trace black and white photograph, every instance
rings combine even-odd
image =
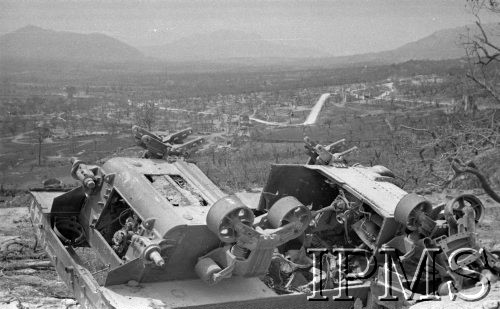
[[[500,309],[500,0],[0,0],[0,309],[304,309]]]

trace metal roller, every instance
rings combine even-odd
[[[230,195],[222,198],[212,205],[207,215],[207,219],[206,220],[208,228],[218,236],[220,240],[227,243],[231,243],[236,241],[236,236],[234,228],[234,221],[238,221],[246,225],[250,226],[253,224],[255,217],[252,211],[237,197],[233,195]]]
[[[414,193],[409,193],[402,198],[398,203],[395,209],[394,213],[394,217],[397,222],[402,224],[406,226],[409,230],[416,230],[420,225],[418,221],[421,214],[429,214],[432,210],[432,204],[426,199],[424,197]]]
[[[464,194],[457,197],[446,204],[444,208],[444,212],[446,220],[452,220],[456,225],[458,217],[459,219],[462,215],[462,211],[465,206],[470,206],[474,209],[475,215],[475,220],[476,224],[480,222],[484,215],[484,206],[480,199],[474,195],[470,194]]]
[[[214,284],[215,282],[215,274],[216,274],[222,271],[222,269],[213,259],[206,257],[198,260],[197,264],[195,266],[195,271],[196,273],[199,277],[201,279],[208,284]]]
[[[311,211],[293,196],[288,196],[280,199],[274,203],[268,212],[267,219],[273,228],[278,228],[289,223],[300,222],[302,225],[303,223],[304,231],[308,224],[311,218]]]

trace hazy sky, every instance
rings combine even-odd
[[[159,45],[191,34],[209,32],[222,29],[234,29],[259,34],[265,39],[282,40],[288,44],[313,47],[323,49],[332,54],[339,55],[376,51],[395,48],[405,43],[419,39],[437,30],[469,24],[475,20],[466,6],[466,0],[260,0],[66,0],[0,0],[0,34],[6,33],[29,24],[51,29],[81,32],[101,32],[112,36],[135,46]],[[484,16],[487,21],[497,21],[493,16]]]

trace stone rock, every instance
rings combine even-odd
[[[7,302],[0,301],[0,308],[5,309],[14,309],[23,308],[20,302],[16,300],[15,301]]]
[[[499,300],[487,300],[489,301],[484,301],[482,304],[482,309],[497,309],[499,306],[500,305]]]

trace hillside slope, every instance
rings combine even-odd
[[[33,26],[28,26],[4,35],[0,37],[0,58],[7,59],[48,60],[81,61],[104,62],[115,62],[136,61],[144,59],[143,54],[137,49],[109,36],[97,33],[85,34],[78,33],[48,30]]]

